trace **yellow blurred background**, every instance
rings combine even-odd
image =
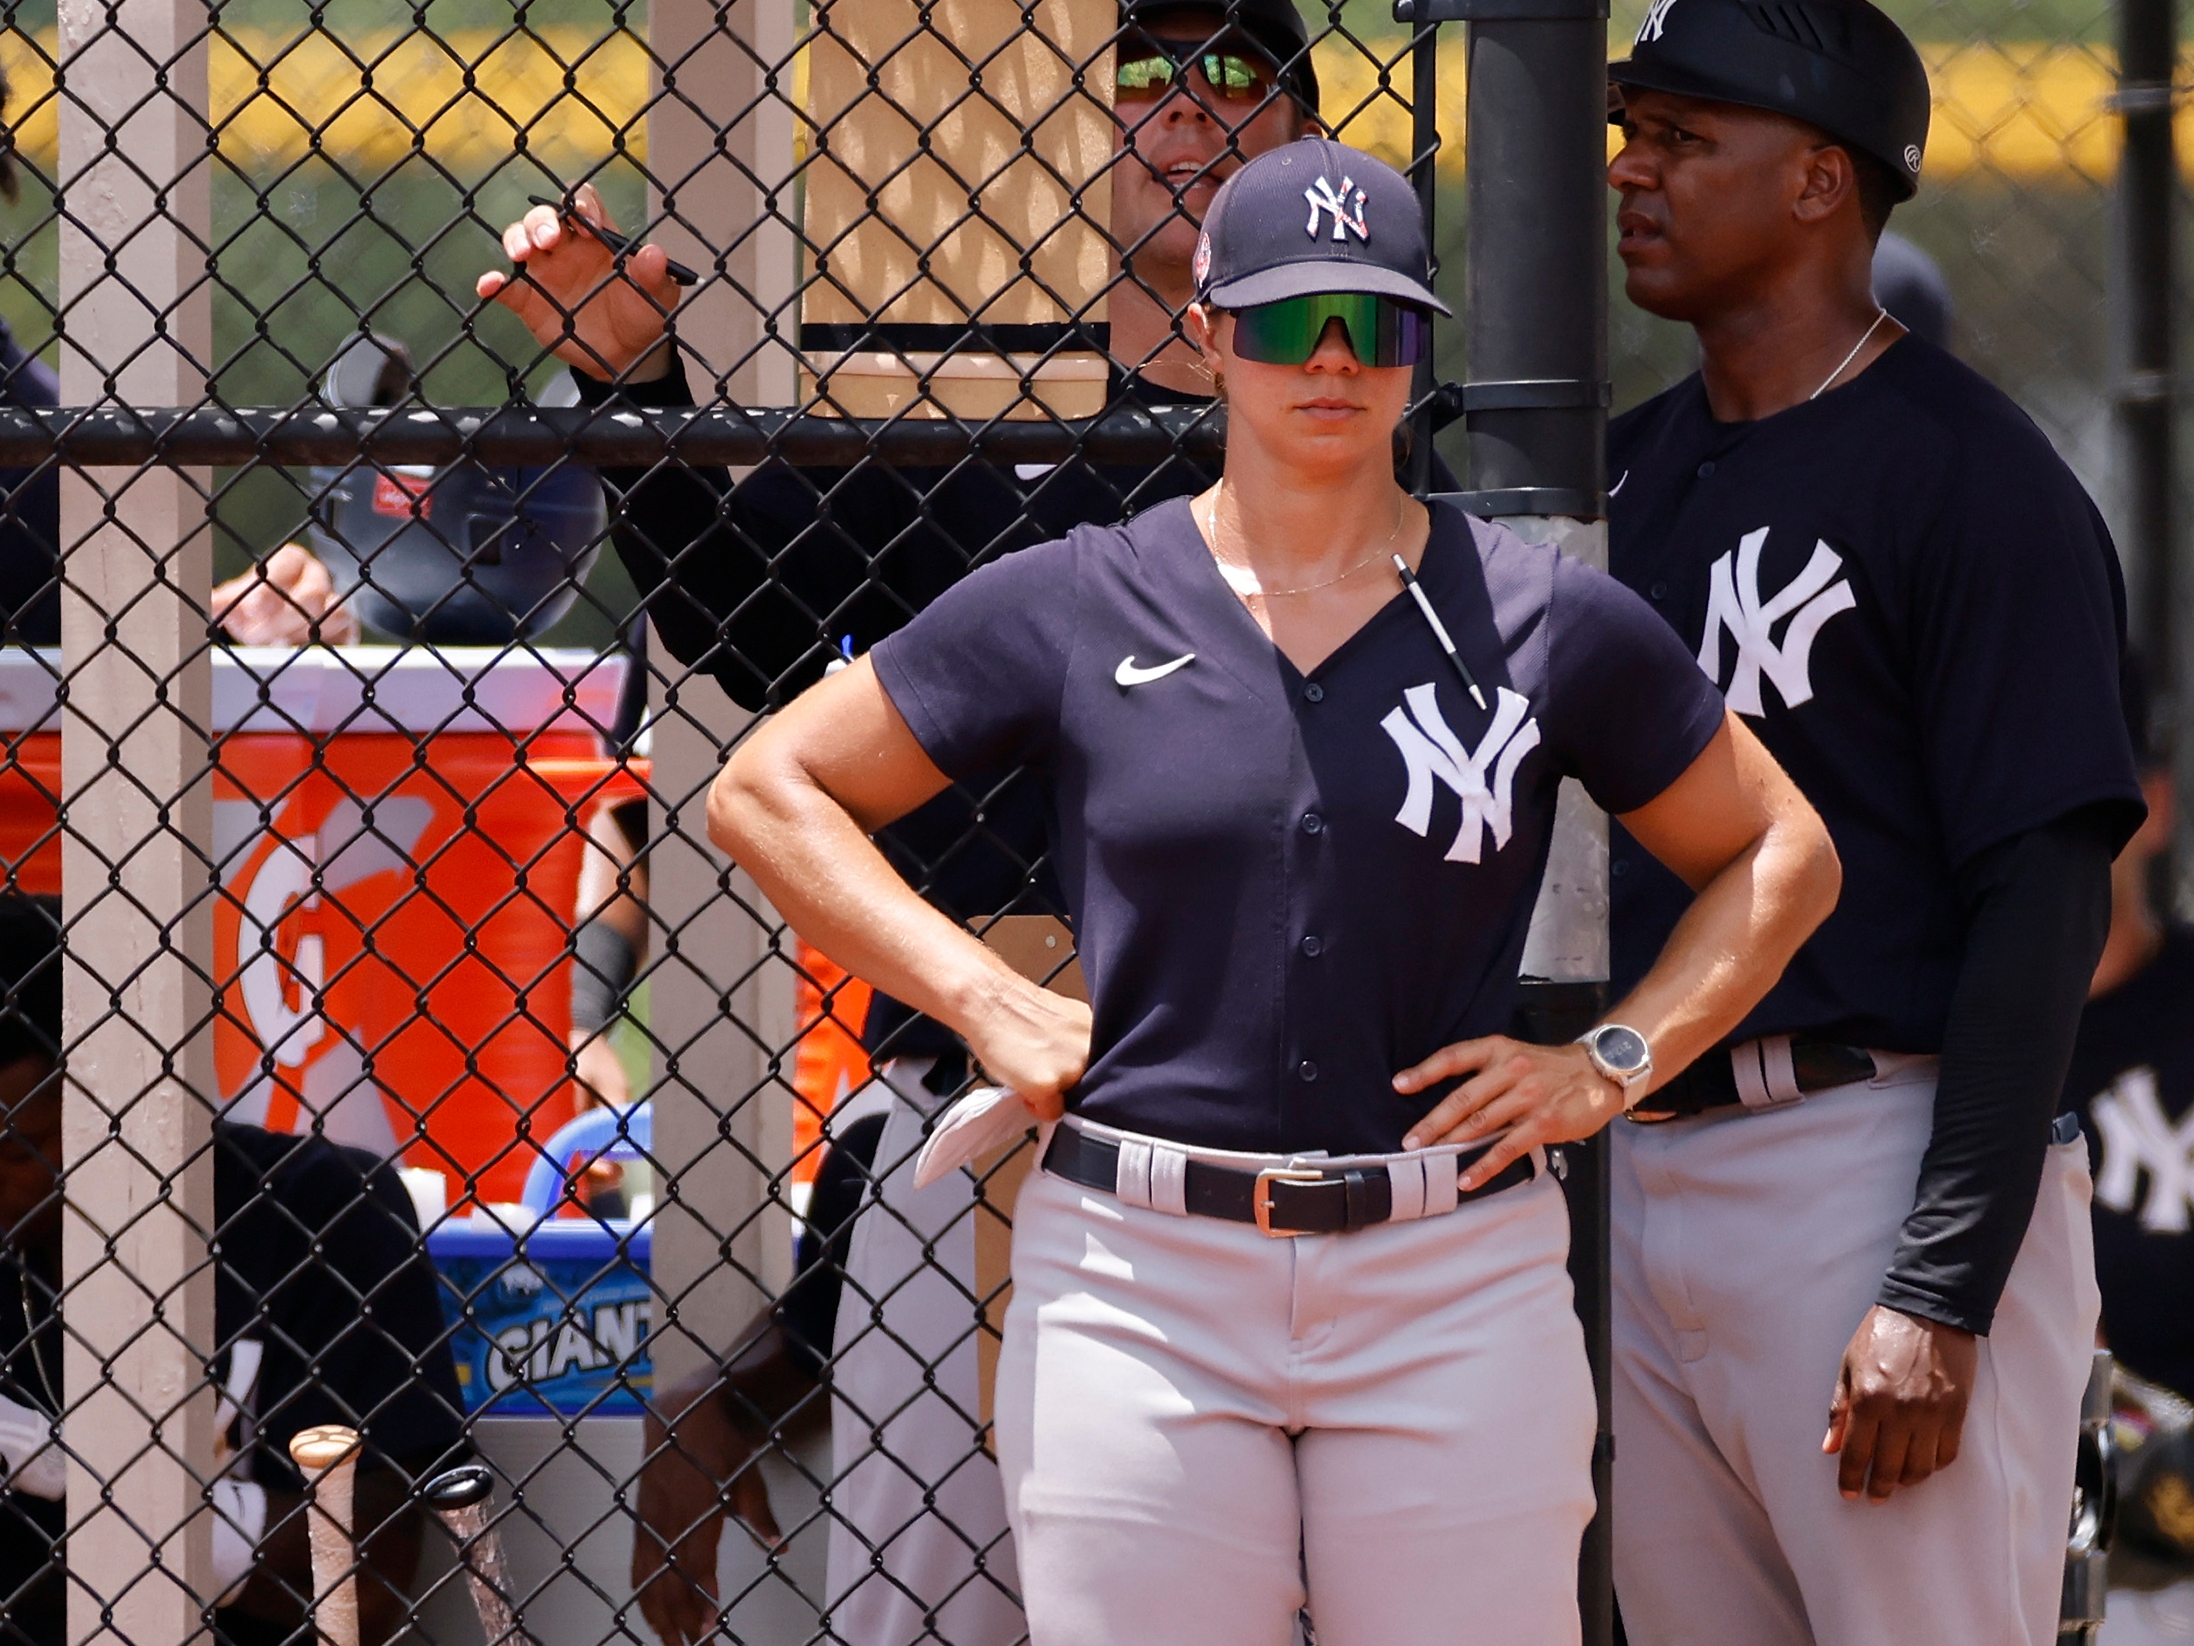
[[[650,61],[640,36],[566,26],[517,33],[473,28],[438,37],[419,30],[359,36],[231,29],[215,36],[209,51],[211,111],[222,156],[250,173],[281,169],[318,150],[338,162],[385,167],[418,152],[455,169],[477,172],[510,157],[519,142],[554,168],[615,153],[619,137],[634,160],[645,157]],[[1982,171],[2029,183],[2074,173],[2090,180],[2106,178],[2114,165],[2118,127],[2108,107],[2115,67],[2107,52],[2078,45],[2009,41],[1923,45],[1935,80],[1936,116],[1926,159],[1931,181]],[[1352,42],[1329,36],[1316,52],[1328,115],[1350,141],[1399,160],[1407,149],[1409,67],[1399,38]],[[0,56],[14,85],[18,145],[44,171],[55,163],[59,104],[53,93],[54,37],[43,33],[0,35]],[[1450,71],[1441,90],[1442,170],[1462,165],[1463,77]],[[794,97],[804,88],[804,58],[795,61]],[[2194,107],[2182,107],[2180,119],[2194,140]]]

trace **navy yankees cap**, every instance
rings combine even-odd
[[[1385,162],[1329,138],[1309,137],[1258,156],[1225,181],[1208,211],[1193,263],[1199,299],[1234,310],[1316,293],[1370,293],[1420,305],[1446,316],[1450,311],[1431,290],[1429,253],[1420,206],[1409,183]]]
[[[1228,25],[1240,31],[1259,47],[1280,70],[1283,83],[1313,116],[1318,112],[1320,89],[1310,48],[1308,32],[1294,0],[1120,0],[1121,24],[1135,26],[1179,21],[1210,26],[1215,34]]]
[[[1764,109],[1806,122],[1884,164],[1898,186],[1898,200],[1909,199],[1916,191],[1930,120],[1930,92],[1924,64],[1908,37],[1887,15],[1866,0],[1652,0],[1628,59],[1609,65],[1613,84]]]

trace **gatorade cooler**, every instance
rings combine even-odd
[[[429,1228],[426,1245],[442,1281],[458,1380],[468,1414],[537,1418],[638,1416],[653,1381],[648,1346],[655,1298],[649,1282],[652,1193],[635,1195],[626,1216],[597,1220],[579,1204],[575,1186],[590,1166],[606,1161],[645,1172],[650,1164],[651,1108],[643,1102],[627,1112],[591,1109],[547,1140],[528,1173],[520,1206],[494,1213],[443,1219]]]
[[[0,650],[0,871],[6,891],[57,896],[61,890],[61,836],[56,815],[61,786],[61,742],[56,690],[62,667],[59,651]]]
[[[579,1100],[568,1075],[569,943],[588,816],[642,791],[632,771],[607,757],[598,729],[611,724],[626,662],[586,652],[356,647],[230,650],[215,660],[214,854],[224,893],[215,908],[216,1068],[230,1117],[285,1132],[320,1124],[330,1137],[444,1176],[445,1204],[515,1202],[538,1147],[577,1112]]]

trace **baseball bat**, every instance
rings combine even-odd
[[[354,1527],[354,1479],[361,1438],[356,1430],[340,1425],[322,1425],[300,1431],[290,1440],[289,1453],[307,1482],[310,1551],[314,1585],[313,1619],[319,1636],[330,1646],[360,1646]]]
[[[484,1646],[533,1646],[515,1621],[508,1600],[507,1576],[497,1532],[489,1519],[488,1501],[493,1489],[493,1471],[479,1463],[456,1466],[430,1479],[421,1490],[421,1498],[442,1522],[458,1548],[483,1634]]]

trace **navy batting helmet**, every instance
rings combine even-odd
[[[497,645],[538,636],[569,610],[599,551],[607,517],[600,484],[593,471],[578,467],[493,467],[463,461],[445,467],[315,468],[311,539],[345,599],[368,626],[402,640],[442,645]],[[401,342],[368,335],[347,346],[328,373],[321,392],[331,405],[361,408],[402,404],[414,392],[413,365]],[[576,404],[576,387],[565,372],[539,398],[543,405]]]

